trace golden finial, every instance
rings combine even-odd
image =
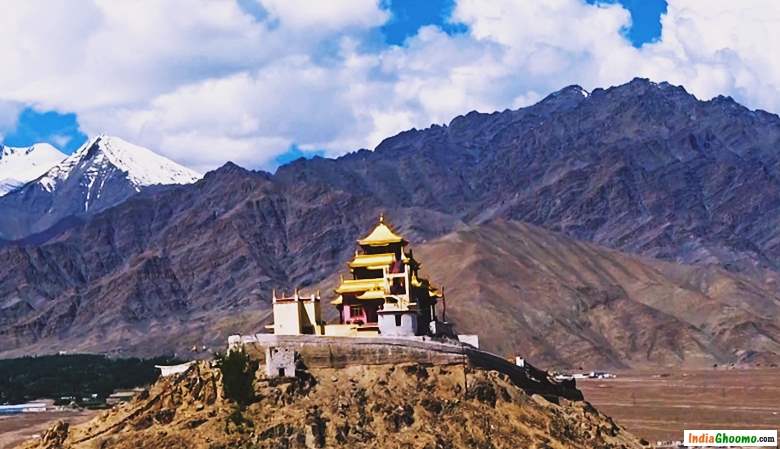
[[[384,213],[382,212],[380,212],[379,218],[379,222],[382,223],[384,223]]]

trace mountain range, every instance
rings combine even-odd
[[[334,159],[299,159],[271,173],[249,171],[230,163],[194,182],[198,174],[166,168],[164,176],[135,184],[132,163],[101,171],[93,183],[82,162],[61,163],[62,179],[50,174],[0,198],[0,236],[7,240],[0,252],[0,355],[73,350],[149,354],[203,345],[221,348],[228,333],[256,331],[270,320],[270,290],[300,287],[331,289],[335,274],[354,251],[355,240],[368,230],[381,210],[414,245],[427,273],[446,286],[449,317],[462,332],[479,333],[487,350],[522,355],[557,366],[625,367],[655,364],[695,366],[726,363],[776,363],[780,357],[780,297],[778,293],[780,197],[780,118],[771,113],[750,110],[724,96],[701,102],[680,87],[638,79],[623,85],[589,92],[571,85],[528,107],[489,114],[473,112],[423,130],[410,130],[384,140],[374,151],[362,150]],[[91,161],[114,146],[103,137],[89,143],[68,160]],[[119,194],[101,192],[121,179]],[[167,187],[137,188],[149,184],[181,184]]]

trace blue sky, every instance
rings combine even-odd
[[[643,43],[652,42],[659,38],[661,33],[661,26],[660,19],[662,14],[666,12],[667,4],[665,0],[613,0],[609,1],[587,0],[589,4],[604,3],[619,3],[631,13],[632,25],[630,29],[625,30],[625,34],[635,47],[640,47]]]
[[[65,153],[69,154],[83,144],[87,137],[79,128],[76,113],[59,113],[55,111],[39,112],[29,107],[22,110],[18,118],[15,129],[5,134],[3,143],[9,146],[22,147],[41,142],[46,142],[50,143]]]
[[[413,37],[421,27],[428,25],[436,25],[451,36],[468,31],[464,24],[451,23],[447,20],[453,9],[453,0],[383,0],[380,6],[391,11],[391,17],[377,30],[384,41],[384,46],[403,46],[408,38]],[[79,129],[79,117],[74,112],[48,110],[42,111],[29,106],[22,109],[17,119],[15,128],[4,134],[3,143],[12,146],[24,146],[43,141],[51,143],[67,154],[71,153],[81,145],[88,137]],[[636,48],[660,37],[660,15],[666,11],[666,2],[662,0],[618,0],[632,14],[632,27],[622,31]],[[303,151],[294,143],[286,152],[273,158],[274,164],[281,164],[299,157],[310,157],[316,154],[322,155],[324,151]],[[600,0],[587,0],[590,4],[611,2]],[[265,11],[256,8],[256,17],[261,17]],[[246,4],[254,4],[246,0],[240,0]],[[103,131],[111,134],[111,129]]]

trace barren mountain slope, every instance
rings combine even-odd
[[[780,358],[780,303],[771,271],[763,281],[747,279],[718,268],[680,265],[627,254],[582,242],[529,225],[500,221],[478,225],[414,247],[416,256],[423,264],[423,272],[438,285],[444,285],[447,298],[447,318],[455,323],[460,332],[479,334],[484,348],[505,355],[523,354],[545,366],[600,368],[649,365],[708,366],[712,364],[777,362]],[[143,252],[89,286],[59,294],[41,306],[45,313],[20,311],[15,323],[3,330],[8,355],[58,350],[109,351],[151,355],[165,351],[182,353],[194,346],[220,347],[229,334],[259,332],[271,321],[269,293],[272,288],[285,288],[289,273],[263,275],[261,255],[269,253],[255,238],[235,240],[223,226],[242,226],[246,219],[230,220],[200,238],[176,244],[188,231],[171,234],[166,259],[159,256],[161,249]],[[358,231],[340,238],[345,242],[338,253],[321,252],[334,265],[330,276],[308,288],[321,288],[327,300],[343,265],[334,261],[347,259]],[[325,316],[334,317],[332,307],[325,301]],[[289,268],[284,259],[271,259],[281,267]],[[171,229],[185,229],[182,221]]]
[[[250,172],[229,163],[194,185],[136,197],[68,230],[42,245],[13,245],[0,249],[0,258],[7,262],[0,265],[0,353],[6,355],[63,350],[125,352],[151,354],[213,344],[222,345],[230,332],[260,329],[258,323],[245,317],[268,316],[271,290],[310,285],[329,274],[354,251],[354,240],[372,224],[379,212],[372,200],[306,183],[286,189],[272,182],[269,174]],[[413,223],[413,216],[430,225],[452,226],[447,218],[410,208],[393,213],[399,223]],[[251,323],[237,328],[218,324],[226,319]],[[416,240],[427,235],[410,227],[408,235]]]
[[[587,92],[575,85],[563,89],[526,108],[489,113],[472,112],[455,118],[447,125],[407,131],[384,140],[374,151],[359,151],[334,160],[319,158],[300,160],[280,168],[275,178],[283,181],[318,180],[332,186],[375,196],[386,205],[415,206],[450,214],[471,224],[502,218],[528,222],[584,240],[629,252],[685,263],[721,264],[743,271],[767,268],[780,269],[780,116],[747,109],[726,96],[702,102],[679,86],[636,79],[623,85]]]
[[[447,298],[447,318],[455,322],[461,333],[479,333],[483,346],[504,355],[522,354],[546,366],[587,367],[665,365],[705,366],[716,363],[780,361],[780,299],[773,284],[749,280],[720,269],[680,265],[631,255],[574,240],[527,224],[499,221],[452,234],[420,247],[415,254],[424,264],[423,271],[437,282],[444,284]]]

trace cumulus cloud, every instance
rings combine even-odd
[[[635,49],[621,31],[630,25],[630,14],[617,4],[588,5],[581,0],[457,0],[450,20],[466,25],[467,32],[451,35],[434,26],[423,27],[402,46],[378,45],[378,28],[392,17],[379,0],[338,0],[323,2],[296,0],[248,0],[214,2],[190,0],[115,2],[107,0],[31,0],[5,4],[0,19],[0,57],[6,62],[0,76],[0,128],[19,105],[77,113],[83,130],[91,134],[106,132],[142,144],[200,170],[212,169],[229,159],[250,167],[272,167],[274,158],[295,144],[303,150],[321,150],[332,156],[363,147],[373,148],[381,139],[408,128],[443,122],[474,109],[488,111],[526,106],[554,90],[576,82],[587,89],[618,84],[639,76],[681,84],[703,99],[725,93],[750,106],[780,111],[780,55],[767,46],[780,40],[780,2],[764,0],[736,3],[726,0],[670,0],[660,40]]]
[[[720,94],[729,94],[751,107],[780,112],[780,53],[774,50],[775,43],[780,42],[780,3],[774,0],[753,0],[746,2],[732,2],[725,0],[716,0],[705,2],[686,0],[669,2],[668,12],[662,19],[662,36],[658,43],[651,45],[643,52],[644,72],[656,78],[665,78],[688,87],[702,97],[707,98]]]
[[[320,34],[324,31],[342,30],[349,27],[369,28],[381,25],[389,18],[388,12],[377,7],[377,3],[368,1],[338,0],[330,0],[326,2],[312,2],[308,0],[260,0],[261,4],[272,17],[280,21],[284,26],[310,34]]]
[[[21,104],[14,102],[0,100],[0,141],[5,134],[16,126],[18,115],[22,108]]]

